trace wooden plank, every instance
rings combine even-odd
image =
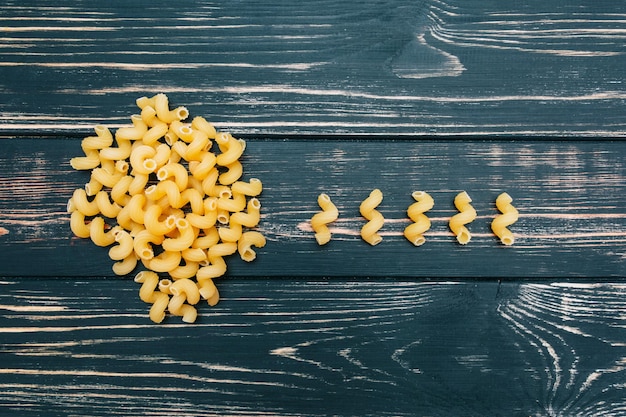
[[[622,71],[626,63],[626,17],[620,2],[532,2],[491,2],[456,0],[414,2],[403,0],[381,2],[373,0],[286,3],[282,1],[188,2],[183,5],[160,1],[130,3],[119,1],[52,7],[29,1],[5,5],[0,12],[0,133],[73,131],[98,122],[124,124],[137,96],[166,91],[177,105],[192,105],[221,127],[239,133],[314,133],[335,132],[377,134],[481,134],[622,136],[626,130],[626,116],[622,110],[626,94]]]
[[[0,295],[0,412],[24,415],[166,415],[372,415],[623,415],[626,409],[623,392],[626,375],[626,317],[626,286],[618,284],[456,282],[431,283],[402,280],[227,280],[223,286],[223,300],[214,309],[204,305],[197,325],[184,325],[176,318],[168,318],[163,326],[151,325],[146,316],[146,306],[137,297],[137,290],[114,280],[2,280]]]
[[[368,140],[331,137],[311,139],[249,138],[243,161],[246,178],[259,177],[263,182],[261,230],[268,239],[268,245],[259,251],[258,259],[251,265],[232,258],[230,273],[234,276],[391,276],[442,278],[621,277],[625,276],[626,206],[626,140],[541,140],[531,141],[467,139],[463,140],[392,139]],[[65,206],[74,189],[87,182],[90,173],[73,171],[67,161],[81,152],[78,140],[47,138],[4,140],[0,164],[0,226],[6,232],[0,239],[0,262],[4,276],[111,276],[107,248],[96,248],[89,239],[72,238]],[[433,223],[425,245],[415,248],[401,234],[410,223],[405,211],[412,202],[411,193],[420,189],[432,193],[436,206],[428,213]],[[382,190],[385,198],[379,209],[386,219],[382,243],[372,248],[361,240],[358,232],[365,222],[357,208],[375,187]],[[520,220],[511,228],[518,238],[512,247],[503,247],[490,232],[490,223],[497,214],[494,201],[500,192],[509,192],[520,212]],[[322,248],[315,243],[308,221],[319,210],[316,199],[320,192],[328,193],[339,207],[340,219],[332,225],[332,242]],[[466,189],[479,216],[469,227],[474,236],[467,246],[458,245],[448,227],[449,218],[456,213],[453,202],[455,194]]]

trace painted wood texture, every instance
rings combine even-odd
[[[223,291],[223,301],[191,327],[173,319],[158,327],[146,322],[146,306],[137,300],[136,290],[115,280],[75,280],[2,281],[0,303],[7,313],[0,316],[2,366],[0,370],[0,407],[8,415],[243,415],[444,415],[553,415],[582,416],[623,415],[626,408],[623,392],[626,375],[625,316],[626,288],[623,284],[564,284],[469,282],[428,283],[397,280],[282,280],[229,280]]]
[[[0,367],[0,415],[217,415],[626,416],[625,194],[626,118],[623,72],[626,62],[626,15],[620,1],[532,1],[434,0],[336,1],[99,2],[84,0],[63,4],[7,0],[0,8]],[[172,101],[249,141],[244,163],[247,176],[264,180],[262,231],[269,241],[252,265],[230,259],[228,276],[218,283],[223,300],[215,307],[203,306],[195,326],[170,317],[160,326],[153,325],[131,279],[112,276],[105,250],[71,236],[64,207],[73,189],[85,183],[86,174],[70,170],[68,159],[80,153],[80,141],[96,124],[127,125],[136,97],[165,91]],[[435,198],[432,229],[424,246],[416,249],[401,237],[412,190],[428,190]],[[371,248],[359,239],[358,203],[376,186],[386,194],[381,209],[387,220],[381,245]],[[510,192],[521,213],[514,247],[501,247],[488,230],[498,192]],[[479,213],[469,246],[459,247],[447,228],[455,193],[467,189]],[[328,192],[341,210],[330,246],[318,248],[308,226],[319,192]]]
[[[259,178],[263,182],[261,231],[269,241],[252,265],[230,257],[232,276],[391,276],[425,278],[526,278],[623,277],[626,273],[626,140],[544,140],[528,141],[467,139],[344,140],[340,138],[308,140],[248,139],[243,161],[246,178]],[[70,157],[83,154],[77,140],[23,138],[4,142],[4,155],[0,157],[0,226],[6,232],[0,239],[0,256],[5,274],[12,276],[72,276],[112,274],[108,248],[98,248],[88,239],[73,238],[65,206],[71,194],[89,180],[89,172],[74,171],[68,164]],[[416,249],[402,234],[410,222],[406,212],[415,190],[427,190],[435,200],[435,207],[427,213],[433,225],[426,235],[427,242]],[[386,219],[381,232],[384,241],[373,248],[362,240],[359,233],[366,221],[359,213],[359,205],[375,187],[383,190],[384,200],[378,208]],[[511,194],[521,217],[511,228],[517,241],[511,248],[501,245],[489,227],[496,215],[495,199],[502,191]],[[479,217],[468,226],[473,237],[466,247],[458,244],[448,226],[450,217],[457,213],[452,200],[464,189],[469,193]],[[326,246],[316,245],[309,221],[318,210],[317,195],[326,191],[340,210],[339,220],[331,225],[332,241]],[[42,255],[46,264],[29,262]]]
[[[624,135],[626,116],[621,110],[626,94],[622,71],[626,63],[626,16],[620,1],[560,1],[500,2],[477,0],[400,0],[347,2],[334,0],[294,2],[274,1],[188,2],[183,5],[169,2],[79,1],[63,6],[8,0],[0,12],[0,132],[72,130],[99,122],[126,123],[128,105],[138,96],[156,92],[172,94],[176,101],[191,105],[222,127],[240,133],[352,133],[574,135]]]

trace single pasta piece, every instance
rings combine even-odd
[[[240,256],[243,261],[249,262],[253,261],[256,257],[256,252],[252,248],[253,246],[259,248],[264,247],[266,243],[266,239],[260,232],[254,231],[249,231],[244,233],[243,233],[241,237],[238,242],[238,251]]]
[[[93,218],[90,224],[90,237],[93,243],[98,246],[105,247],[111,245],[115,242],[115,235],[120,229],[110,229],[109,231],[105,231],[105,223],[103,217],[98,216]]]
[[[156,291],[159,283],[159,277],[155,272],[149,271],[141,271],[135,276],[134,281],[142,284],[139,291],[140,300],[153,305],[150,309],[149,316],[152,321],[156,323],[161,323],[165,316],[165,311],[169,303],[169,295],[160,291]]]
[[[129,256],[113,264],[112,269],[115,274],[121,276],[126,275],[132,272],[135,268],[137,264],[137,256],[132,252]]]
[[[130,233],[125,230],[117,230],[114,235],[114,240],[119,244],[109,249],[109,257],[113,260],[123,260],[134,254],[134,247],[133,243],[134,241]]]
[[[323,193],[318,196],[318,203],[322,211],[315,214],[311,219],[311,226],[315,234],[315,239],[319,245],[325,245],[331,240],[331,233],[327,225],[330,223],[338,219],[338,209],[327,194]]]
[[[172,238],[167,238],[162,242],[162,246],[165,251],[176,252],[181,252],[186,249],[190,248],[196,238],[196,234],[194,231],[194,229],[187,220],[183,218],[184,219],[176,219],[175,223],[179,233],[178,237]]]
[[[361,238],[373,246],[378,244],[382,241],[382,237],[377,233],[384,224],[384,218],[380,212],[375,209],[383,200],[383,193],[378,189],[374,189],[370,194],[360,205],[360,214],[369,221],[361,228]]]
[[[211,246],[208,250],[207,257],[210,263],[208,266],[201,267],[198,271],[196,278],[201,285],[203,280],[215,278],[223,276],[226,272],[227,267],[223,257],[226,256],[231,255],[237,251],[238,247],[236,243],[232,242],[221,243]]]
[[[431,223],[427,216],[423,213],[430,210],[434,205],[434,200],[429,194],[423,191],[414,191],[411,196],[417,201],[407,208],[407,214],[413,223],[406,227],[404,231],[404,235],[414,246],[419,246],[425,243],[425,239],[423,235],[430,227]]]
[[[115,136],[117,140],[125,140],[129,141],[133,140],[140,140],[145,135],[148,130],[148,127],[141,117],[140,115],[132,115],[131,120],[133,124],[133,127],[122,127],[118,129]],[[126,159],[124,158],[113,158],[116,159]]]
[[[513,200],[509,194],[505,193],[501,193],[496,199],[495,203],[497,208],[502,214],[496,216],[491,225],[491,228],[494,234],[500,239],[501,243],[508,246],[513,244],[515,239],[513,234],[507,227],[518,221],[519,211],[511,204]]]
[[[456,236],[458,242],[463,245],[467,244],[471,239],[471,234],[465,225],[471,222],[476,218],[477,214],[475,210],[470,203],[473,202],[467,192],[463,191],[456,196],[454,200],[455,206],[459,212],[450,219],[449,223],[449,227]]]
[[[216,134],[215,140],[218,144],[222,153],[217,156],[217,164],[221,166],[227,166],[238,160],[241,156],[244,150],[244,146],[242,142],[234,138],[228,133],[220,132]]]
[[[232,184],[231,188],[233,195],[240,194],[247,196],[258,196],[262,191],[262,184],[260,180],[256,178],[250,178],[249,182],[241,181],[237,181]]]

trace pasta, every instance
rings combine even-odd
[[[384,218],[381,213],[376,210],[376,207],[383,201],[383,194],[379,189],[375,189],[370,194],[360,205],[360,214],[369,221],[361,228],[361,238],[373,246],[378,244],[382,241],[382,237],[377,233],[384,223]]]
[[[423,235],[430,227],[431,223],[427,216],[423,213],[430,210],[434,205],[434,200],[429,194],[423,191],[414,191],[411,196],[417,201],[408,207],[407,214],[413,223],[406,227],[404,231],[404,235],[414,246],[419,246],[425,243],[425,239]]]
[[[502,214],[496,216],[492,222],[491,227],[494,234],[500,239],[501,243],[508,246],[513,244],[515,239],[513,234],[507,227],[516,222],[518,218],[519,214],[518,210],[511,204],[513,200],[509,194],[505,193],[501,193],[496,199],[495,203],[497,208]]]
[[[471,222],[476,218],[477,214],[471,204],[472,201],[467,192],[463,191],[456,196],[454,200],[455,206],[459,212],[450,219],[449,223],[449,227],[456,236],[458,242],[463,245],[467,244],[471,239],[471,234],[465,225]]]
[[[311,226],[315,234],[315,239],[319,245],[324,245],[330,241],[331,237],[331,233],[327,225],[330,223],[338,219],[338,210],[327,194],[323,193],[318,196],[318,203],[323,212],[316,213],[311,219]]]
[[[190,123],[185,122],[190,113],[184,106],[171,109],[166,94],[157,94],[152,97],[140,97],[135,101],[141,112],[130,117],[131,125],[119,128],[115,133],[100,124],[95,127],[95,135],[86,137],[80,142],[84,155],[69,159],[73,169],[91,171],[85,187],[74,191],[67,204],[72,233],[81,238],[89,238],[98,246],[109,247],[108,254],[113,263],[112,270],[116,275],[128,275],[141,265],[146,269],[135,276],[135,281],[141,284],[140,299],[151,304],[149,318],[156,323],[163,322],[166,312],[182,317],[183,322],[194,322],[197,317],[196,305],[202,297],[211,307],[219,301],[219,291],[212,280],[226,274],[226,257],[238,251],[241,258],[249,262],[256,258],[255,248],[263,248],[267,242],[260,232],[253,230],[260,223],[260,203],[257,197],[263,192],[260,179],[243,180],[243,166],[240,159],[245,149],[245,141],[233,137],[230,133],[217,131],[214,126],[201,116],[194,117]],[[169,278],[158,278],[162,273]]]

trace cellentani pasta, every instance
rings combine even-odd
[[[500,239],[501,243],[508,246],[513,244],[515,239],[513,234],[507,227],[516,222],[519,214],[517,209],[511,204],[513,200],[509,194],[505,193],[501,193],[496,199],[495,203],[497,208],[502,214],[496,216],[491,225],[491,228],[494,234]]]
[[[338,219],[338,209],[327,194],[323,193],[318,196],[318,203],[322,211],[314,215],[311,219],[311,226],[315,234],[315,239],[319,245],[325,245],[331,240],[331,233],[327,225],[330,223]]]
[[[219,293],[213,281],[226,273],[227,266],[224,258],[235,253],[248,263],[256,258],[255,248],[265,247],[266,240],[260,232],[253,230],[260,222],[260,202],[258,198],[263,188],[260,179],[242,180],[243,168],[240,159],[245,149],[245,142],[226,132],[219,132],[203,117],[194,117],[190,124],[183,121],[190,115],[185,107],[170,108],[166,94],[158,94],[150,98],[142,97],[136,101],[141,114],[131,116],[132,126],[121,127],[114,134],[105,126],[95,126],[95,135],[84,138],[81,144],[84,155],[70,159],[71,166],[78,170],[91,170],[91,176],[84,189],[76,189],[66,205],[70,215],[70,228],[77,237],[89,238],[98,246],[110,246],[108,254],[113,262],[112,271],[118,275],[128,275],[141,263],[145,269],[135,276],[135,281],[141,284],[139,295],[144,302],[151,304],[149,318],[156,323],[163,321],[167,312],[189,323],[196,321],[198,304],[202,298],[213,307],[219,300]]]
[[[467,192],[463,191],[456,196],[454,200],[454,204],[459,213],[453,216],[452,217],[449,222],[449,227],[456,236],[458,242],[463,245],[467,244],[471,239],[471,234],[465,225],[471,222],[476,218],[477,214],[471,203],[471,199]]]
[[[373,246],[378,244],[382,241],[382,237],[377,233],[379,229],[381,229],[384,223],[384,218],[380,212],[375,209],[383,201],[383,193],[378,189],[374,189],[370,194],[360,205],[360,214],[369,221],[361,228],[361,238]]]
[[[434,204],[433,198],[427,193],[423,191],[414,191],[411,196],[417,201],[408,207],[407,214],[413,223],[406,227],[404,231],[404,235],[414,246],[420,246],[425,243],[425,239],[423,235],[430,227],[431,223],[427,216],[423,213],[433,208]]]

